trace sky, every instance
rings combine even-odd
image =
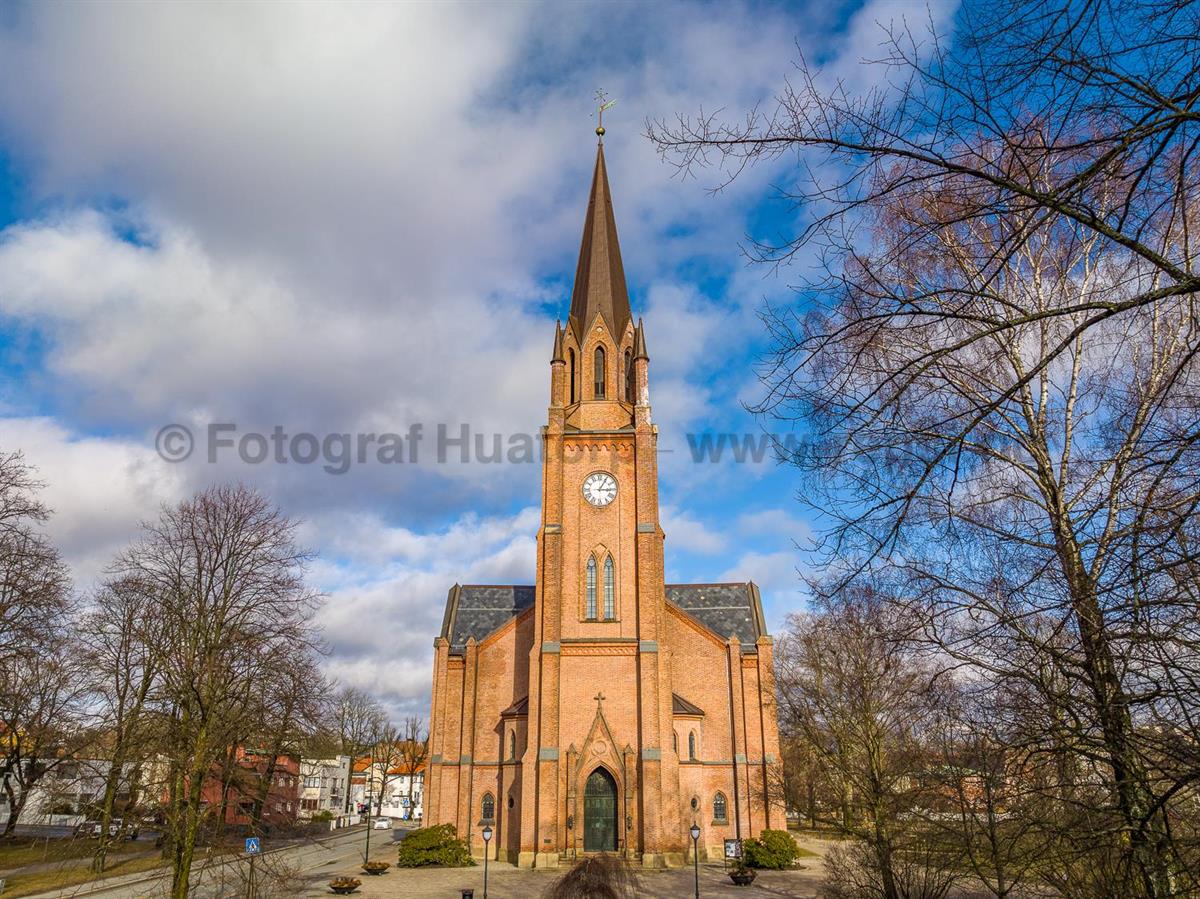
[[[618,101],[605,115],[606,156],[631,302],[645,322],[654,418],[660,429],[660,481],[668,582],[756,581],[772,631],[804,604],[805,547],[817,523],[797,495],[798,477],[770,457],[695,461],[695,440],[782,429],[745,411],[762,394],[756,371],[767,345],[759,313],[764,303],[795,304],[797,273],[750,266],[739,248],[747,237],[794,233],[797,213],[776,196],[798,174],[795,157],[750,170],[722,192],[717,170],[682,180],[645,139],[645,121],[723,108],[735,116],[777,94],[802,52],[851,84],[869,83],[886,24],[905,18],[948,20],[951,4],[874,0],[852,3],[572,4],[45,4],[0,2],[0,451],[20,450],[38,471],[54,514],[48,526],[85,598],[118,552],[158,510],[214,483],[240,481],[261,490],[298,522],[301,541],[315,553],[308,577],[326,596],[319,616],[332,677],[372,692],[396,714],[428,711],[432,650],[452,583],[533,583],[541,467],[526,450],[546,418],[554,321],[567,313],[595,151],[595,90]],[[381,460],[379,441],[360,446],[355,434],[413,435]],[[466,428],[473,446],[465,464],[456,445],[439,455],[439,432],[458,439]],[[193,453],[173,462],[181,437],[167,426],[187,428]],[[488,462],[498,438],[505,458]]]

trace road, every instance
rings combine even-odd
[[[359,870],[366,839],[366,827],[359,826],[318,839],[307,840],[273,851],[268,840],[263,842],[265,854],[255,861],[256,899],[281,899],[301,894],[313,883],[341,875],[362,876]],[[191,895],[196,899],[227,899],[246,895],[249,866],[245,856],[199,864],[193,874]],[[111,886],[78,887],[40,894],[32,899],[66,899],[70,897],[93,899],[156,899],[166,894],[170,877],[159,875],[149,878],[114,878]],[[406,830],[398,827],[390,831],[371,831],[371,856],[373,860],[395,861],[395,845]]]

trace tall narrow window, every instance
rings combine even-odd
[[[509,760],[516,760],[516,736],[515,731],[510,731],[509,738]]]
[[[694,731],[689,733],[688,742],[688,753],[689,759],[694,760],[697,758],[697,746],[696,735]]]
[[[627,349],[624,356],[625,400],[630,404],[634,403],[634,372],[632,356],[632,351]]]
[[[594,377],[594,399],[605,399],[606,384],[605,386],[605,373],[606,355],[603,346],[598,346],[595,351],[594,360],[594,366],[595,370]]]
[[[714,821],[724,823],[727,819],[727,801],[724,793],[718,792],[715,796],[713,802],[713,815]]]
[[[614,567],[612,557],[608,556],[605,560],[604,567],[604,617],[611,620],[615,617],[614,606]]]
[[[587,563],[586,582],[586,617],[588,620],[597,618],[596,582],[597,578],[597,570],[596,562],[594,557],[590,557]]]
[[[576,389],[576,364],[575,353],[573,349],[568,349],[569,371],[569,401],[571,404],[575,403],[577,398]]]
[[[494,821],[495,817],[495,800],[491,793],[485,793],[482,800],[482,821]]]

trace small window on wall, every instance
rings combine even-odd
[[[597,616],[597,604],[596,591],[597,569],[595,557],[589,557],[586,574],[586,604],[585,617],[590,620],[594,620]]]
[[[515,731],[510,731],[509,738],[509,760],[515,760],[517,752],[516,747],[516,736]]]
[[[713,817],[715,822],[720,823],[726,822],[727,818],[727,801],[724,793],[718,792],[715,796],[713,802]]]
[[[673,750],[678,757],[679,752],[679,748],[678,733],[673,731]]]
[[[595,351],[594,360],[595,375],[594,382],[594,399],[604,399],[606,395],[606,356],[604,348],[598,346]]]
[[[688,743],[688,755],[689,759],[694,760],[697,758],[697,743],[695,731],[689,732]]]
[[[607,556],[604,565],[604,618],[611,620],[615,618],[614,599],[614,564],[611,556]]]
[[[492,793],[485,793],[482,800],[482,820],[487,821],[493,821],[495,818],[495,801]]]

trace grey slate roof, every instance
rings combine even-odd
[[[723,640],[736,634],[744,650],[754,651],[757,637],[767,634],[757,585],[750,583],[666,585],[666,599]],[[455,585],[449,592],[441,635],[449,641],[451,653],[462,654],[470,636],[479,642],[535,603],[535,587],[528,585]]]
[[[462,653],[470,636],[479,642],[517,615],[534,604],[535,590],[534,586],[516,585],[456,585],[449,593],[441,636],[449,640],[451,653]]]
[[[681,584],[666,585],[666,599],[722,639],[736,634],[744,649],[753,649],[757,637],[767,634],[757,585],[751,583]]]

